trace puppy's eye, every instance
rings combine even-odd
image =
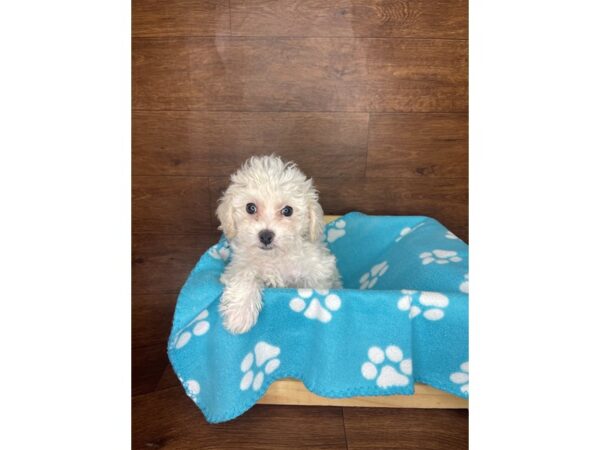
[[[284,216],[288,217],[292,216],[293,212],[293,208],[290,206],[285,206],[281,211],[281,212]]]
[[[246,209],[247,213],[252,215],[256,213],[257,212],[257,208],[255,204],[253,203],[249,203],[246,205]]]

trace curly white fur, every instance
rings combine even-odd
[[[283,162],[278,156],[251,157],[231,178],[231,183],[219,201],[217,213],[223,232],[230,242],[233,256],[220,279],[225,286],[220,305],[226,329],[233,333],[245,333],[255,324],[262,305],[262,288],[267,287],[285,287],[326,289],[342,287],[334,257],[323,243],[322,234],[324,225],[323,211],[318,201],[318,194],[311,181],[291,162]],[[261,241],[258,234],[266,229],[274,233],[273,241],[269,245]],[[256,206],[256,212],[250,214],[247,210],[248,203]],[[284,215],[285,206],[292,208],[291,216]]]

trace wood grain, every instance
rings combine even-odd
[[[172,364],[168,364],[164,371],[157,385],[156,386],[156,390],[162,390],[174,387],[181,387],[181,384],[176,375],[171,365]]]
[[[257,113],[174,111],[136,111],[133,115],[133,167],[135,175],[195,175],[206,176],[217,175],[228,176],[240,167],[242,162],[252,155],[276,153],[285,158],[293,160],[304,169],[321,176],[343,175],[348,176],[363,176],[367,158],[368,113]],[[205,211],[197,211],[199,217]]]
[[[468,176],[468,116],[464,114],[372,114],[370,118],[367,176],[372,177],[451,177],[464,178]]]
[[[133,105],[135,110],[163,110],[309,111],[436,112],[464,112],[467,108],[467,45],[465,41],[445,40],[325,38],[287,39],[249,38],[185,38],[181,39],[133,39]]]
[[[172,235],[134,234],[132,240],[132,289],[134,294],[178,293],[187,277],[202,254],[212,245],[218,241],[218,235]]]
[[[467,71],[467,41],[383,39],[368,39],[368,77],[369,111],[374,112],[466,112],[468,108]]]
[[[133,36],[141,37],[162,36],[197,36],[228,35],[230,31],[230,20],[228,0],[133,0],[132,7],[132,30]]]
[[[233,35],[278,36],[339,36],[362,37],[409,37],[432,38],[467,38],[467,0],[351,0],[330,0],[326,2],[319,0],[231,0],[231,26]]]
[[[156,344],[143,347],[136,347],[132,349],[132,395],[139,395],[151,392],[155,389],[168,363],[166,344]]]
[[[188,177],[134,176],[132,180],[132,189],[133,193],[132,206],[133,229],[137,232],[152,233],[210,233],[215,231],[207,219],[211,215],[208,182],[208,178]]]
[[[448,227],[465,227],[468,222],[468,209],[467,205],[468,185],[466,179],[451,179],[439,178],[435,179],[379,178],[350,178],[346,179],[332,178],[316,178],[316,184],[321,193],[321,202],[325,211],[332,214],[343,214],[352,210],[357,210],[367,214],[382,215],[424,215],[432,217],[438,220]]]
[[[467,204],[468,188],[467,179],[427,178],[342,178],[315,178],[315,184],[320,193],[320,201],[327,214],[343,214],[353,211],[360,211],[367,214],[382,215],[425,215],[435,218],[451,229],[458,227],[466,228],[468,223],[468,208]],[[214,209],[216,205],[216,200],[229,183],[227,178],[214,177],[210,179],[211,195]]]
[[[132,296],[132,348],[158,344],[162,345],[166,348],[168,336],[170,332],[171,324],[170,318],[173,317],[176,302],[178,294],[173,293],[169,294],[137,294]]]
[[[294,407],[257,405],[240,417],[232,421],[220,424],[207,424],[199,410],[179,386],[134,398],[132,404],[133,419],[132,448],[141,450],[151,448],[186,450],[239,450],[243,449],[264,450],[305,449],[323,450],[346,449],[342,412],[341,408]]]
[[[468,410],[443,410],[397,409],[352,408],[344,408],[344,419],[348,450],[366,449],[439,450],[445,449],[454,450],[468,449]]]

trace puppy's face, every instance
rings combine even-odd
[[[267,251],[277,248],[284,248],[289,246],[306,234],[308,223],[306,202],[300,197],[292,195],[286,195],[285,190],[272,197],[259,190],[250,190],[247,194],[240,197],[241,202],[235,202],[234,220],[237,231],[237,243],[247,247],[254,247]]]
[[[292,164],[283,162],[279,157],[254,157],[247,161],[232,177],[232,182],[220,200],[217,214],[221,223],[221,228],[229,240],[234,240],[237,246],[262,252],[269,252],[276,249],[285,250],[302,240],[315,241],[321,237],[323,226],[323,213],[318,201],[318,195],[310,180]]]

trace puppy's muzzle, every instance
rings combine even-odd
[[[275,235],[273,231],[266,229],[259,232],[258,236],[262,246],[261,248],[267,250],[272,248],[271,245],[274,239]]]

